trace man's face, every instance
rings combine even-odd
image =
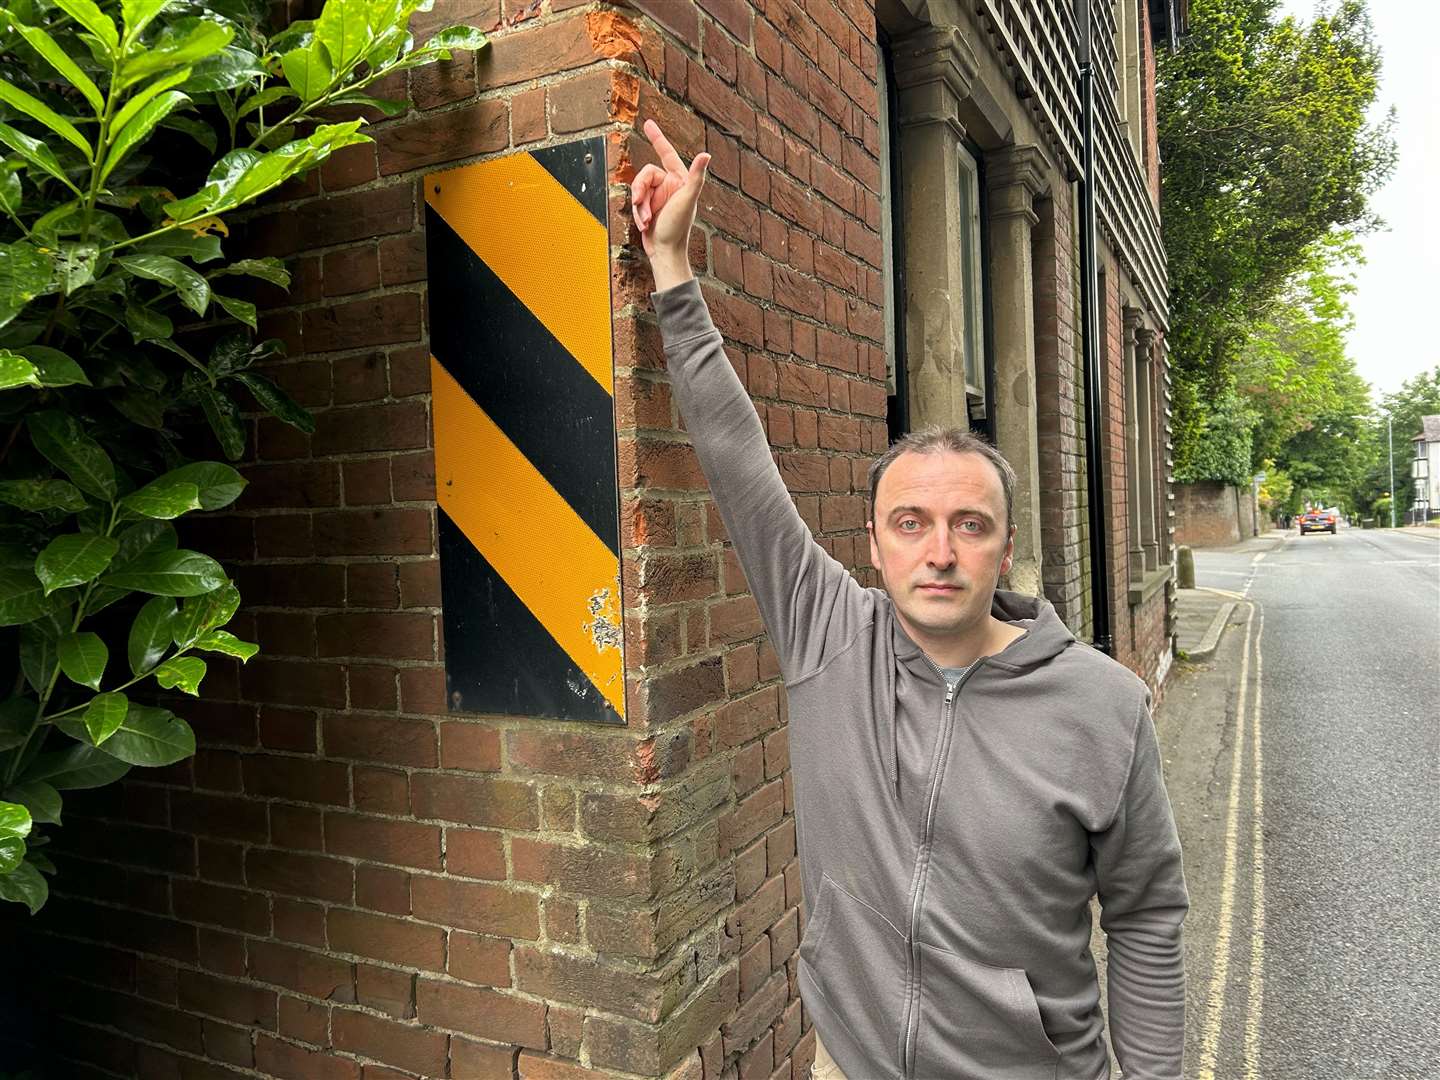
[[[904,453],[888,467],[880,480],[873,521],[869,523],[872,559],[907,629],[935,639],[965,635],[986,624],[998,578],[1010,569],[1014,531],[1007,529],[1003,486],[995,467],[978,453]]]

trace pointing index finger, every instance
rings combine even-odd
[[[645,131],[658,155],[661,163],[667,172],[686,172],[686,166],[669,140],[665,137],[658,124],[652,119],[647,119],[645,123]]]

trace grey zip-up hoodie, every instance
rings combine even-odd
[[[1026,631],[1003,651],[974,663],[954,692],[902,627],[885,592],[862,587],[813,540],[781,479],[752,403],[728,360],[695,280],[653,295],[673,389],[705,475],[779,658],[789,700],[789,738],[805,916],[798,977],[805,1006],[828,1050],[850,1080],[1098,1080],[1110,1076],[1091,937],[1090,898],[1098,892],[1108,944],[1109,1026],[1126,1080],[1180,1079],[1185,1009],[1180,926],[1188,906],[1178,839],[1163,784],[1145,685],[1126,668],[1073,638],[1046,600],[997,591],[992,613]]]

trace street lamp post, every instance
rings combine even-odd
[[[1387,412],[1387,438],[1390,487],[1390,525],[1392,529],[1396,527],[1395,508],[1395,490],[1393,470],[1393,430],[1392,423],[1393,417],[1391,413]]]

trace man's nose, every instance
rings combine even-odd
[[[955,562],[955,554],[951,536],[948,529],[941,529],[936,531],[928,547],[927,556],[927,563],[933,568],[942,570],[950,568]]]

